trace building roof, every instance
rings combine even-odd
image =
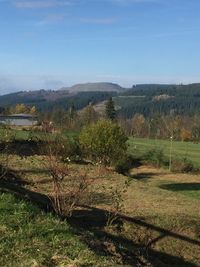
[[[12,117],[25,117],[30,118],[35,117],[37,116],[29,114],[21,113],[19,114],[12,114],[7,116]]]

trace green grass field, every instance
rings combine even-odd
[[[129,152],[134,155],[141,156],[142,156],[147,152],[155,148],[162,149],[166,157],[169,158],[170,150],[170,141],[166,140],[151,139],[135,138],[130,138],[129,141]],[[185,158],[193,163],[196,167],[200,167],[200,144],[196,144],[191,142],[187,142],[173,141],[172,151],[172,155],[174,159],[183,159]]]
[[[0,194],[0,266],[11,267],[49,266],[47,267],[60,266],[112,266],[112,260],[107,260],[105,257],[97,255],[87,247],[87,245],[80,241],[78,236],[74,232],[67,222],[62,221],[50,214],[46,214],[30,203],[16,199],[13,195],[2,193],[4,194]]]

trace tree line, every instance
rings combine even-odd
[[[29,106],[22,104],[18,104],[2,111],[2,113],[11,114],[26,113],[38,116],[40,122],[48,124],[49,121],[54,127],[70,129],[70,130],[79,132],[84,126],[94,123],[101,119],[108,119],[117,122],[123,129],[128,136],[147,138],[168,139],[172,136],[174,140],[191,141],[200,141],[200,115],[196,114],[192,116],[188,115],[163,114],[159,112],[152,113],[146,116],[142,113],[135,112],[131,117],[128,117],[116,108],[117,104],[115,98],[109,97],[105,103],[103,109],[105,109],[101,113],[97,110],[95,105],[91,102],[79,111],[73,103],[71,105],[67,110],[63,108],[56,107],[51,111],[39,112],[35,106]]]

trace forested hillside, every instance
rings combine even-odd
[[[50,91],[52,92],[41,90],[37,94],[29,93],[26,94],[21,92],[2,96],[0,98],[0,107],[6,108],[7,107],[14,106],[19,103],[23,103],[23,104],[31,106],[35,106],[39,111],[51,111],[56,108],[67,109],[73,104],[76,109],[81,109],[88,105],[91,101],[94,104],[105,100],[111,96],[115,96],[118,94],[115,92],[79,92],[75,94],[67,94],[69,93],[61,94],[58,90],[56,95],[56,91]]]
[[[200,84],[178,85],[167,85],[153,84],[135,85],[130,89],[125,89],[116,84],[106,83],[95,83],[93,84],[88,84],[78,85],[56,91],[48,91],[44,90],[29,92],[21,92],[5,95],[0,97],[0,107],[14,106],[19,103],[23,103],[27,105],[34,106],[40,111],[50,111],[55,108],[59,108],[67,110],[73,104],[76,109],[82,109],[90,103],[96,104],[108,99],[112,95],[114,98],[115,103],[119,108],[118,112],[129,119],[136,113],[142,114],[146,117],[156,114],[173,115],[187,115],[192,116],[200,113]]]
[[[162,114],[187,115],[192,115],[200,113],[200,84],[180,85],[156,85],[137,85],[132,87],[132,89],[128,90],[115,99],[117,105],[121,106],[121,112],[127,117],[131,117],[135,113],[140,113],[146,116],[151,116],[156,113]]]

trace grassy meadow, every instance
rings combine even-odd
[[[11,267],[31,266],[36,267],[42,266],[47,267],[88,267],[92,266],[107,267],[115,266],[140,267],[144,266],[151,267],[198,267],[200,262],[200,176],[186,173],[172,173],[165,169],[156,168],[147,164],[132,168],[126,176],[116,173],[113,168],[103,168],[97,165],[76,163],[69,162],[65,163],[72,178],[79,174],[86,173],[91,180],[89,202],[86,202],[86,206],[77,208],[70,219],[63,218],[42,209],[27,197],[31,194],[37,194],[50,197],[53,193],[53,183],[47,167],[44,163],[47,157],[36,153],[25,154],[15,151],[8,157],[8,166],[11,173],[11,183],[0,181],[0,266]],[[170,142],[162,140],[151,140],[135,138],[129,138],[129,153],[142,157],[148,151],[154,148],[162,149],[168,158]],[[194,144],[190,142],[173,142],[173,157],[187,158],[193,162],[196,166],[200,166],[200,144]],[[18,130],[0,130],[1,140],[6,140],[5,134],[14,135],[16,140],[29,140],[32,135],[41,140],[45,137],[43,133],[34,133],[20,129]],[[122,194],[122,205],[119,214],[116,218],[116,223],[109,225],[108,220],[113,212],[113,197],[116,202],[121,201],[117,196],[118,189]],[[64,179],[62,185],[63,192],[67,192],[69,186],[68,181]],[[77,133],[65,131],[63,135],[72,137],[77,136]],[[126,190],[122,188],[128,183]],[[0,159],[4,156],[1,152]],[[21,191],[15,191],[18,187]]]
[[[151,139],[139,138],[135,138],[131,137],[129,140],[129,152],[134,155],[141,156],[142,156],[147,152],[153,149],[162,149],[167,159],[169,159],[171,142],[169,140]],[[183,159],[185,158],[193,163],[196,167],[200,167],[200,143],[186,142],[177,141],[173,141],[172,146],[172,157],[175,159]]]
[[[200,256],[200,184],[198,175],[182,174],[174,174],[162,169],[158,169],[150,166],[141,166],[131,170],[128,177],[118,174],[112,170],[105,170],[93,165],[68,164],[73,177],[73,171],[86,172],[93,180],[91,187],[92,205],[88,210],[75,212],[73,221],[63,221],[53,215],[41,211],[34,205],[17,199],[9,194],[1,194],[0,201],[1,222],[0,257],[0,265],[5,266],[113,266],[126,266],[193,267],[199,266]],[[24,187],[27,192],[35,192],[46,195],[51,195],[52,189],[52,183],[48,173],[43,164],[45,157],[36,155],[23,158],[12,154],[9,158],[9,167],[22,181],[26,181]],[[104,220],[105,212],[112,209],[112,198],[111,187],[116,190],[122,187],[128,179],[129,187],[123,195],[123,206],[122,213],[126,215],[119,226],[107,226]],[[64,187],[69,185],[64,183]],[[1,190],[4,188],[0,185]]]

